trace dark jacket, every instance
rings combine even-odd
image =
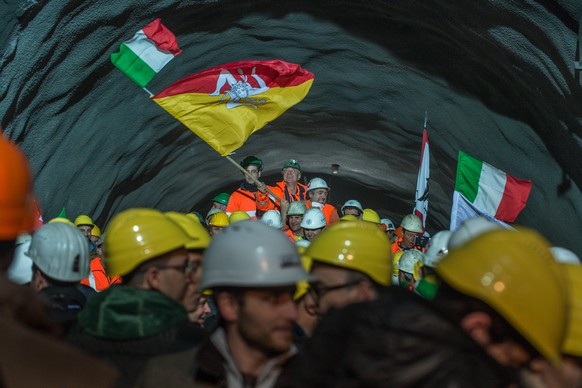
[[[65,333],[68,332],[77,321],[77,316],[87,302],[87,295],[77,287],[50,286],[42,289],[38,292],[38,296],[47,307],[49,316],[61,325]],[[91,290],[95,295],[95,290]],[[80,287],[88,288],[81,285]]]
[[[140,289],[122,285],[115,285],[92,297],[78,317],[78,326],[72,329],[67,338],[69,343],[117,366],[121,373],[119,385],[123,387],[132,386],[147,361],[152,357],[189,348],[198,344],[204,334],[203,330],[189,321],[187,313],[181,304],[157,291]]]
[[[375,301],[350,305],[342,309],[331,311],[320,323],[302,351],[286,371],[286,378],[279,378],[278,387],[495,387],[503,387],[514,381],[515,377],[497,363],[455,323],[449,320],[427,301],[412,293],[397,287],[389,287],[380,299]]]

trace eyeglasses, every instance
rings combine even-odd
[[[356,280],[350,282],[338,285],[332,286],[323,286],[316,284],[310,286],[309,292],[313,298],[316,302],[324,295],[332,291],[341,289],[351,287],[361,282],[363,280]]]
[[[174,269],[187,275],[190,274],[195,271],[200,267],[200,263],[196,262],[188,261],[181,265],[161,265],[154,267],[161,270],[168,269]]]

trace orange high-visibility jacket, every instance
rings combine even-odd
[[[280,198],[286,200],[290,203],[296,201],[305,201],[306,199],[307,186],[298,182],[297,183],[297,188],[295,193],[290,193],[284,181],[280,181],[274,186],[267,186],[270,190]],[[256,197],[256,202],[257,210],[264,212],[274,209],[276,210],[280,210],[280,204],[274,199],[270,197],[269,193],[263,193],[257,190]]]
[[[326,218],[326,224],[329,225],[335,222],[339,221],[339,215],[337,210],[333,205],[326,203],[321,209],[324,214]],[[312,207],[312,201],[310,200],[306,202],[306,208],[309,208],[308,209]]]
[[[90,273],[89,277],[82,280],[81,283],[94,289],[99,292],[104,290],[110,286],[114,284],[120,284],[122,279],[118,276],[111,277],[111,278],[106,275],[106,272],[101,262],[101,258],[98,257],[91,260],[90,265]]]
[[[229,215],[235,211],[243,211],[247,213],[251,218],[255,220],[257,219],[256,215],[257,205],[255,195],[256,194],[252,192],[239,187],[236,191],[231,194],[229,201],[226,208],[225,212]]]

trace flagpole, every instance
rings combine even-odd
[[[153,98],[154,94],[146,88],[144,87],[141,88],[148,93],[151,98],[152,96]]]
[[[228,155],[224,157],[240,170],[244,174],[249,177],[254,181],[257,186],[261,184],[263,184],[245,169],[241,166],[229,156]],[[275,194],[265,185],[265,187],[269,194],[270,194],[280,203],[282,202],[281,198]]]

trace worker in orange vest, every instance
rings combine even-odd
[[[256,194],[256,200],[257,210],[263,212],[273,209],[280,210],[281,205],[273,198],[268,193],[267,188],[284,201],[291,203],[295,201],[305,201],[307,198],[307,186],[299,182],[302,171],[299,162],[294,159],[284,162],[282,169],[283,180],[277,183],[273,186],[267,186],[264,184],[257,185],[258,190]]]
[[[325,215],[327,226],[335,222],[339,221],[339,215],[337,209],[332,205],[327,202],[330,189],[325,180],[318,178],[314,178],[310,180],[307,190],[307,192],[309,199],[306,203],[306,208],[316,207],[320,209]]]
[[[256,214],[257,208],[255,194],[258,190],[253,179],[244,173],[244,179],[239,187],[231,194],[227,205],[225,211],[229,216],[236,211],[244,211],[253,219],[258,219]],[[261,160],[255,156],[249,156],[240,162],[240,165],[254,177],[259,180],[263,168],[263,164]]]
[[[407,214],[403,219],[400,225],[402,229],[402,234],[392,245],[392,252],[393,254],[399,251],[404,250],[412,249],[415,245],[416,237],[422,235],[423,231],[422,222],[419,217],[414,214]]]
[[[102,248],[103,238],[101,238],[101,232],[97,225],[94,225],[91,231],[90,241],[94,244],[95,250],[91,253],[90,272],[89,276],[81,281],[81,284],[88,286],[99,292],[103,291],[113,284],[120,284],[122,279],[118,276],[110,277],[106,276],[106,271],[104,267],[102,258],[103,256]]]

